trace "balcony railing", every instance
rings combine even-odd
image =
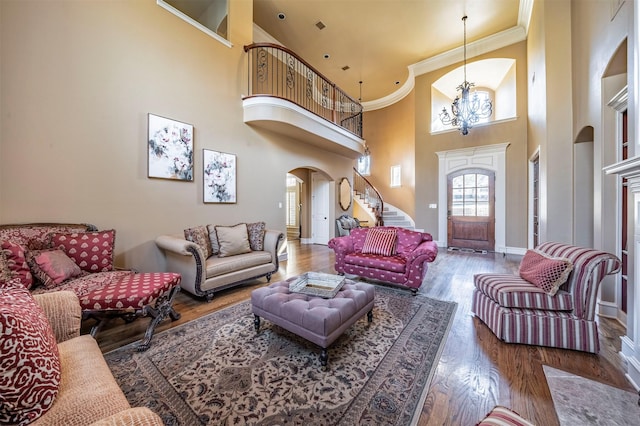
[[[362,115],[363,109],[360,103],[349,96],[342,90],[287,48],[271,43],[256,43],[243,47],[248,54],[248,97],[269,96],[287,100],[337,125],[361,138],[362,134]]]

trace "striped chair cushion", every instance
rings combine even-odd
[[[366,236],[362,250],[362,254],[374,254],[384,256],[390,256],[395,254],[395,250],[397,237],[397,231],[394,229],[387,229],[371,228]]]
[[[514,411],[502,406],[495,406],[482,421],[477,424],[477,426],[533,426],[533,424],[526,420]]]
[[[573,299],[570,294],[562,290],[558,291],[555,296],[551,296],[543,289],[515,275],[501,274],[476,274],[474,277],[474,284],[477,289],[502,306],[508,308],[516,308],[546,310],[557,311],[571,311],[573,308]]]

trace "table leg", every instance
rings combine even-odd
[[[373,312],[371,309],[367,314],[367,318],[368,322],[372,322],[373,318]]]
[[[320,357],[320,361],[322,366],[324,367],[327,365],[328,359],[328,353],[327,348],[322,348],[322,351]]]
[[[254,326],[256,333],[259,332],[260,324],[260,318],[259,316],[254,314]]]

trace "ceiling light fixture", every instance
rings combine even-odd
[[[441,121],[445,125],[451,125],[459,128],[461,135],[467,135],[470,128],[480,120],[491,116],[492,112],[492,103],[490,99],[486,98],[481,100],[477,93],[470,94],[470,90],[475,84],[467,81],[466,70],[466,24],[467,16],[465,15],[462,19],[464,23],[464,80],[462,84],[458,86],[456,90],[462,91],[460,95],[456,97],[452,104],[451,109],[452,115],[450,115],[445,106],[439,116]]]

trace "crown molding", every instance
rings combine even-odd
[[[408,95],[413,89],[415,85],[415,77],[413,69],[409,65],[408,70],[409,74],[407,79],[403,85],[399,89],[387,96],[378,99],[361,103],[365,112],[383,108],[398,102]]]

